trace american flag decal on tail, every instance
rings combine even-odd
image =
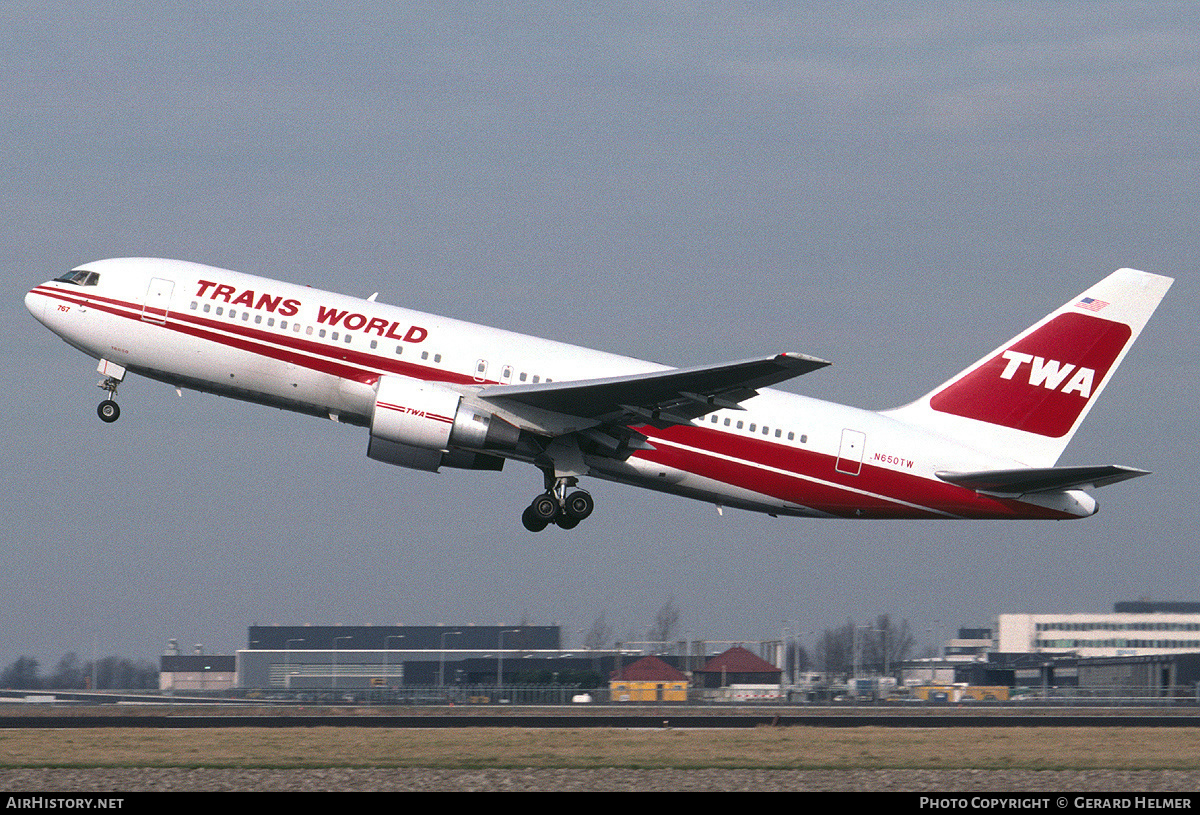
[[[1110,304],[1106,301],[1089,297],[1085,297],[1076,303],[1077,307],[1094,312],[1099,312]]]

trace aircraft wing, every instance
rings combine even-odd
[[[944,471],[936,473],[937,477],[944,481],[966,487],[982,493],[1007,496],[1067,490],[1074,488],[1094,488],[1149,474],[1144,470],[1116,465],[1100,466],[1071,466],[957,473]]]
[[[829,365],[827,361],[801,354],[785,353],[775,356],[729,363],[659,371],[600,379],[516,385],[496,385],[483,388],[477,395],[483,399],[499,400],[603,422],[638,420],[661,428],[674,424],[682,424],[719,409],[740,409],[739,403],[756,395],[757,390]]]

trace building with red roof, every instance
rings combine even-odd
[[[708,660],[703,667],[694,672],[694,678],[698,687],[709,688],[719,688],[737,684],[752,685],[780,685],[782,670],[769,663],[742,647],[735,646]]]
[[[687,690],[689,681],[686,675],[657,657],[653,656],[646,656],[614,672],[610,681],[611,698],[613,702],[626,701],[638,702],[647,701],[687,701]]]

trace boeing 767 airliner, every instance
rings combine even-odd
[[[275,280],[177,260],[128,258],[93,261],[32,289],[24,298],[31,314],[73,347],[98,360],[106,397],[97,410],[105,423],[118,420],[117,388],[129,372],[188,388],[324,417],[368,428],[367,456],[382,462],[434,472],[443,467],[498,471],[508,459],[534,465],[544,473],[544,489],[523,512],[523,525],[535,533],[552,524],[568,530],[593,513],[593,498],[577,484],[584,476],[641,486],[726,506],[778,515],[851,518],[1079,518],[1094,514],[1097,501],[1086,491],[1147,473],[1118,465],[1055,466],[1065,448],[1172,283],[1172,278],[1121,268],[915,402],[892,410],[873,412],[773,390],[769,386],[828,365],[824,360],[797,353],[680,369],[468,323]]]

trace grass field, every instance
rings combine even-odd
[[[1200,731],[1193,728],[999,728],[969,729],[765,727],[741,730],[524,729],[516,728],[443,730],[313,727],[305,728],[159,729],[69,729],[0,731],[0,768],[37,767],[202,767],[239,768],[412,767],[455,769],[498,768],[589,768],[912,769],[1200,769]]]

